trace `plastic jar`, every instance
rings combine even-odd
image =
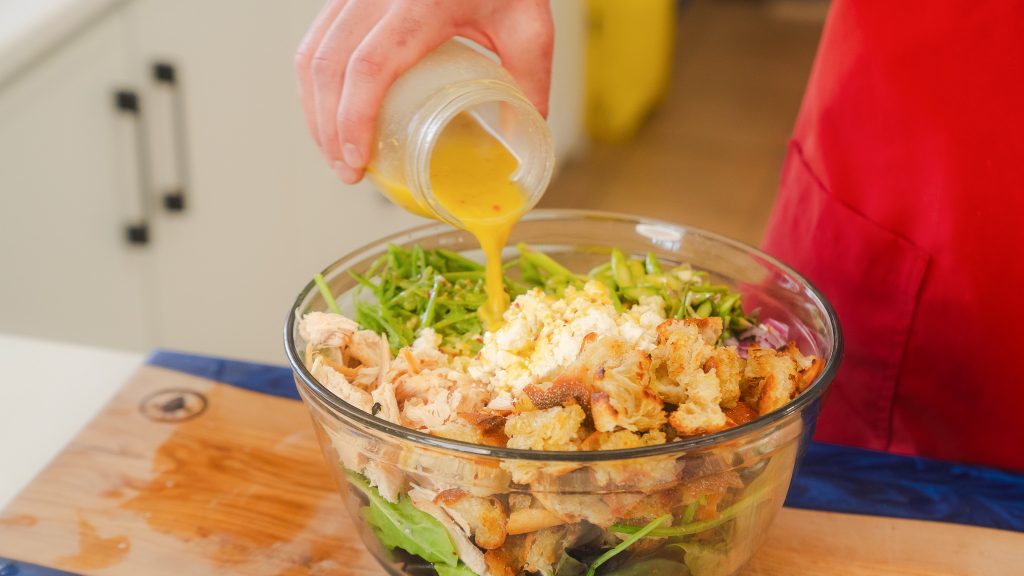
[[[462,223],[438,202],[431,187],[431,158],[435,145],[449,122],[461,114],[471,114],[489,132],[505,145],[519,162],[511,177],[523,194],[523,213],[533,207],[542,196],[550,180],[554,165],[553,145],[547,123],[517,85],[508,72],[496,62],[457,40],[451,40],[436,49],[396,80],[386,96],[377,121],[376,147],[368,169],[369,176],[392,201],[414,213],[433,218],[461,227]],[[487,193],[487,183],[481,181],[481,193]]]

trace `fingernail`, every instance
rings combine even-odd
[[[355,176],[351,167],[345,163],[336,161],[332,163],[332,167],[338,177],[346,183],[350,184],[355,181]]]
[[[342,155],[345,162],[349,166],[355,169],[359,169],[363,168],[363,159],[361,154],[355,145],[347,142],[342,148]]]

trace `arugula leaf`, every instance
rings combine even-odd
[[[383,545],[389,549],[400,548],[418,556],[434,564],[436,569],[445,566],[453,570],[457,568],[459,561],[454,545],[447,531],[441,523],[431,516],[415,507],[405,493],[401,495],[398,503],[387,502],[369,483],[363,476],[351,471],[346,471],[350,485],[362,492],[369,499],[369,506],[362,508],[361,515],[368,522]],[[452,576],[461,576],[461,572],[448,572]]]
[[[434,568],[437,572],[439,576],[477,576],[477,574],[467,566],[460,562],[457,566],[453,567],[439,564],[435,564]]]

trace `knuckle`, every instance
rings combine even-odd
[[[378,78],[382,74],[384,67],[382,58],[376,54],[359,51],[353,55],[348,68],[349,73],[355,77],[355,79],[362,81],[372,81]]]
[[[331,78],[339,76],[341,73],[339,64],[332,56],[320,53],[316,53],[311,60],[311,68],[313,76],[319,78]]]
[[[347,135],[352,135],[358,132],[372,120],[372,115],[360,108],[352,109],[350,106],[349,109],[340,110],[337,119],[337,123],[340,133]]]
[[[300,49],[294,54],[293,61],[293,65],[296,69],[301,71],[307,68],[311,59],[310,55],[307,50]]]

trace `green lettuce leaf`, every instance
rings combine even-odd
[[[467,566],[461,562],[454,567],[441,564],[435,564],[434,567],[438,574],[438,576],[477,576],[476,573]]]
[[[369,499],[369,505],[362,508],[361,515],[367,521],[382,544],[389,549],[399,548],[416,555],[434,564],[439,573],[443,566],[455,571],[460,563],[453,543],[445,527],[433,517],[415,507],[404,493],[397,503],[388,502],[369,483],[363,476],[350,471],[346,471],[350,484],[364,494]],[[452,571],[448,575],[461,576],[462,572]],[[470,570],[465,574],[473,574]]]

